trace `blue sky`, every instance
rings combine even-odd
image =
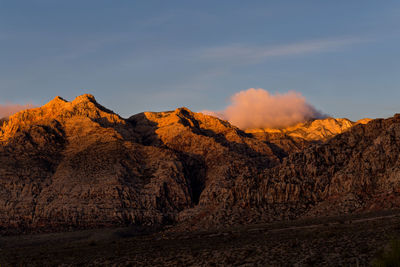
[[[160,111],[186,106],[193,110],[223,110],[232,94],[248,88],[264,88],[272,93],[293,90],[299,92],[316,108],[335,117],[345,117],[355,120],[365,117],[386,117],[400,111],[400,1],[228,1],[189,1],[67,0],[0,0],[0,104],[10,103],[42,105],[58,94],[69,100],[83,93],[93,93],[99,102],[125,117],[145,110]]]

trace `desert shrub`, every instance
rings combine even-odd
[[[377,267],[394,267],[398,266],[400,267],[400,240],[398,239],[392,239],[390,243],[388,248],[382,251],[381,252],[379,256],[372,261],[372,266]]]

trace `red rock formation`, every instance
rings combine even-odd
[[[176,155],[171,151],[155,147],[147,147],[133,141],[137,138],[131,124],[110,111],[97,104],[91,95],[83,95],[70,102],[57,98],[42,107],[21,112],[11,117],[2,128],[0,152],[1,165],[0,170],[0,224],[4,227],[24,225],[31,227],[43,226],[72,225],[92,226],[128,223],[153,224],[171,220],[173,214],[192,205],[181,163]]]
[[[225,121],[181,108],[168,112],[140,113],[126,120],[98,104],[92,95],[83,95],[70,102],[58,97],[42,107],[19,112],[2,123],[0,130],[0,227],[35,228],[41,227],[53,229],[60,226],[96,227],[101,225],[142,224],[147,225],[177,223],[182,227],[214,227],[220,225],[295,218],[303,216],[316,216],[395,207],[399,206],[400,164],[399,160],[400,136],[400,115],[384,120],[374,120],[365,125],[336,120],[313,122],[280,133],[272,139],[270,135],[256,136],[254,132],[244,132]]]

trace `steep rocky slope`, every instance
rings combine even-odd
[[[180,108],[174,111],[154,113],[148,112],[132,116],[128,121],[133,124],[137,133],[142,137],[141,144],[169,149],[175,152],[184,164],[188,180],[193,182],[192,186],[196,202],[206,202],[221,196],[220,192],[231,187],[234,180],[242,176],[251,176],[268,167],[273,166],[279,163],[279,159],[268,144],[249,137],[242,131],[226,122],[210,116],[192,112],[185,108]]]
[[[296,218],[300,217],[339,214],[400,206],[399,187],[400,117],[354,123],[343,119],[328,119],[310,122],[274,132],[270,130],[243,131],[225,121],[182,108],[167,112],[144,112],[125,119],[98,104],[92,95],[83,95],[70,102],[58,97],[42,107],[20,112],[3,121],[0,132],[0,228],[54,228],[67,226],[96,227],[101,225],[144,224],[148,225],[176,223],[184,229]]]
[[[182,171],[182,165],[176,155],[172,152],[154,147],[147,147],[134,142],[137,138],[131,125],[115,114],[97,104],[91,95],[83,95],[70,102],[57,98],[42,107],[21,112],[11,117],[3,127],[0,136],[1,143],[0,150],[0,224],[4,227],[16,226],[21,227],[30,227],[68,225],[107,225],[119,223],[160,223],[170,220],[170,214],[191,206],[191,202],[186,180]]]
[[[393,208],[400,206],[400,115],[396,114],[393,118],[374,120],[365,125],[358,124],[342,134],[336,136],[325,143],[314,145],[301,152],[292,154],[283,160],[283,163],[273,168],[267,170],[256,179],[240,179],[235,181],[235,185],[230,193],[232,201],[226,204],[233,212],[228,216],[214,215],[217,221],[221,219],[221,223],[226,223],[227,217],[229,222],[244,223],[249,220],[274,220],[295,218],[307,216],[324,216]],[[204,219],[206,225],[210,219]]]

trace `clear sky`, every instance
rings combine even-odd
[[[229,97],[239,91],[251,88],[264,88],[272,93],[293,90],[299,92],[316,108],[335,117],[345,117],[355,120],[365,117],[386,117],[400,111],[400,1],[337,0],[333,1],[220,1],[84,0],[0,0],[0,104],[8,103],[41,105],[58,95],[70,100],[83,93],[93,93],[99,102],[125,117],[145,110],[160,111],[185,106],[195,111],[223,109],[228,103]]]

